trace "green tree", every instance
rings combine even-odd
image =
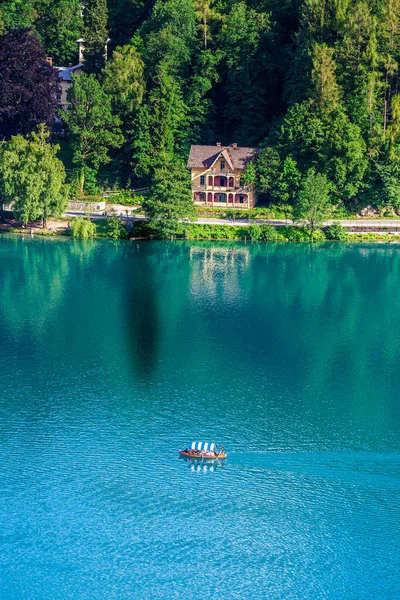
[[[321,115],[328,115],[333,111],[338,109],[340,105],[341,91],[336,79],[336,65],[333,58],[334,50],[325,44],[315,44],[313,50],[313,67],[311,77],[314,89],[313,94],[314,103]]]
[[[249,161],[246,165],[246,166],[242,173],[241,178],[244,184],[248,186],[252,186],[256,184],[257,178],[255,166],[253,161]]]
[[[107,4],[106,0],[85,0],[83,11],[84,32],[85,48],[84,52],[85,64],[85,70],[89,73],[99,73],[104,67],[106,62],[106,58],[108,38],[108,32],[107,27],[108,15]]]
[[[83,193],[86,167],[97,171],[100,165],[109,163],[111,159],[108,152],[109,148],[119,148],[124,140],[119,127],[120,119],[112,113],[110,96],[107,95],[94,75],[83,75],[74,78],[72,86],[68,94],[70,105],[68,110],[65,114],[65,119],[69,126],[72,136],[73,159],[75,164],[80,168],[80,188]]]
[[[73,237],[86,239],[93,238],[96,232],[96,225],[88,218],[81,217],[77,217],[72,221],[71,226],[71,231]]]
[[[271,25],[269,15],[249,8],[244,1],[233,4],[228,14],[224,20],[218,40],[219,47],[223,49],[224,55],[222,81],[225,96],[224,117],[225,129],[241,143],[252,143],[259,140],[262,133],[266,131],[266,115],[269,95],[265,91],[271,84],[269,64],[271,59],[266,45],[270,38]]]
[[[176,160],[168,160],[168,156],[165,156],[165,162],[160,164],[155,170],[151,186],[148,195],[142,204],[145,213],[149,221],[150,226],[159,232],[163,237],[168,236],[173,236],[184,231],[186,227],[186,223],[185,219],[193,219],[196,215],[195,209],[192,198],[189,175],[184,165]]]
[[[308,170],[297,200],[295,204],[293,213],[296,220],[304,222],[310,233],[310,241],[313,242],[314,238],[315,229],[323,224],[324,220],[327,219],[330,213],[330,185],[325,175],[317,172],[313,168]]]
[[[134,45],[126,45],[122,47],[117,47],[107,64],[103,74],[103,87],[106,93],[112,98],[114,107],[124,114],[136,111],[142,103],[145,90],[144,70],[145,66],[143,61],[139,53]]]
[[[30,28],[34,22],[35,18],[35,3],[31,0],[0,0],[0,6],[4,28],[7,32],[13,29],[19,29]]]
[[[196,16],[199,23],[199,30],[201,31],[204,45],[204,50],[206,50],[208,41],[210,41],[211,37],[210,32],[210,24],[213,21],[221,18],[220,14],[217,11],[214,7],[214,0],[195,0]]]
[[[81,13],[81,4],[80,0],[38,0],[36,4],[37,12],[37,17],[35,23],[35,27],[41,41],[46,50],[47,55],[52,57],[55,65],[67,65],[70,63],[76,64],[77,60],[77,40],[81,35],[83,24]]]
[[[126,238],[128,233],[124,225],[123,220],[115,216],[111,215],[111,216],[107,217],[107,234],[109,238],[113,239],[117,239]]]
[[[60,216],[67,205],[68,186],[65,185],[65,170],[62,162],[56,156],[59,146],[49,144],[49,134],[44,125],[40,125],[37,133],[34,132],[26,138],[20,135],[15,136],[2,145],[0,155],[0,166],[1,188],[0,195],[7,203],[14,203],[13,210],[16,217],[22,220],[24,224],[41,218],[45,227],[49,216]]]

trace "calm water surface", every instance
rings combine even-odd
[[[0,592],[1,600],[138,599],[396,599],[400,598],[400,415],[400,246],[292,245],[76,242],[2,236],[0,240]],[[195,440],[222,442],[230,454],[226,466],[199,470],[177,457],[177,449]]]

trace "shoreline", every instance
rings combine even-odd
[[[150,237],[141,236],[117,239],[113,239],[105,235],[96,235],[86,239],[101,240],[105,240],[115,242],[209,242],[227,243],[258,244],[300,244],[317,245],[329,243],[338,244],[364,244],[368,243],[392,245],[400,245],[400,235],[395,235],[382,232],[383,233],[369,233],[349,234],[347,238],[343,240],[321,239],[316,239],[312,242],[307,239],[303,239],[259,240],[253,240],[246,237],[234,237],[230,238],[218,237],[187,237],[161,238],[156,236]],[[0,240],[2,235],[13,235],[23,237],[47,239],[53,239],[60,238],[66,240],[85,240],[81,237],[75,237],[63,231],[51,230],[36,230],[32,233],[28,230],[17,230],[13,229],[7,230],[0,227]]]

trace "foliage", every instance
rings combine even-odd
[[[82,217],[76,217],[71,223],[71,232],[73,237],[86,239],[94,237],[96,230],[96,226],[93,222],[86,218]]]
[[[14,136],[0,148],[0,196],[9,203],[14,202],[13,211],[15,216],[26,224],[31,221],[42,219],[45,227],[47,218],[51,216],[60,216],[67,205],[68,188],[65,184],[65,170],[63,164],[56,156],[59,147],[49,145],[49,134],[42,124],[36,133],[32,133],[27,139],[20,135]]]
[[[252,224],[247,228],[247,232],[248,236],[251,241],[257,241],[261,239],[262,234],[262,230],[259,224]]]
[[[107,234],[109,238],[114,239],[122,239],[127,237],[128,233],[124,225],[123,221],[119,218],[115,216],[108,216],[107,219]]]
[[[35,4],[37,11],[37,16],[34,25],[43,46],[45,47],[47,55],[52,57],[55,65],[67,65],[70,63],[77,64],[77,45],[76,40],[81,37],[82,27],[81,4],[79,0],[38,0]]]
[[[261,241],[268,242],[273,242],[284,241],[285,239],[283,235],[279,230],[279,229],[270,225],[261,225],[260,230],[261,228],[261,233],[260,237]]]
[[[0,136],[7,137],[17,132],[31,132],[39,122],[52,122],[55,108],[55,88],[43,83],[44,71],[53,72],[44,65],[44,56],[52,56],[56,63],[76,62],[76,38],[86,38],[85,67],[103,85],[100,103],[116,122],[96,120],[100,158],[82,158],[82,146],[77,153],[78,139],[86,146],[86,132],[93,115],[87,119],[80,136],[81,122],[73,133],[76,163],[84,176],[84,168],[94,169],[86,187],[95,190],[98,167],[111,159],[106,178],[119,186],[139,188],[153,186],[162,161],[185,163],[191,144],[232,143],[262,147],[254,165],[247,167],[242,180],[248,185],[254,183],[269,203],[282,207],[281,213],[291,215],[310,168],[326,175],[330,190],[330,204],[341,208],[372,206],[382,211],[400,208],[399,166],[400,162],[400,0],[112,0],[86,0],[81,17],[79,0],[0,0],[0,37]],[[33,33],[24,41],[26,27],[37,33],[44,49],[32,48]],[[105,67],[105,45],[110,34],[109,62]],[[92,85],[84,100],[100,96]]]
[[[108,149],[119,147],[123,140],[119,127],[120,122],[118,117],[112,114],[110,98],[96,79],[94,75],[81,75],[73,79],[73,84],[68,94],[70,106],[65,115],[65,119],[69,126],[72,136],[73,160],[81,168],[81,191],[83,191],[85,176],[88,167],[97,171],[101,164],[107,164],[110,160]]]
[[[115,194],[109,197],[109,202],[113,204],[121,204],[127,206],[133,206],[142,205],[144,199],[143,195],[136,194],[130,190],[122,190],[117,194]]]
[[[7,138],[18,133],[25,134],[34,130],[39,123],[46,123],[51,124],[54,120],[56,108],[56,94],[59,88],[58,75],[46,61],[45,53],[35,33],[28,29],[14,29],[0,37],[0,138]]]
[[[253,161],[249,161],[246,166],[241,176],[241,181],[246,185],[251,186],[255,184],[256,182],[256,172],[255,167]]]
[[[190,185],[190,176],[182,163],[175,161],[168,162],[167,158],[155,171],[153,181],[149,191],[148,197],[145,198],[142,204],[144,211],[150,222],[150,226],[159,231],[162,236],[173,236],[183,232],[187,226],[186,221],[195,217],[196,213],[193,203]]]
[[[326,234],[328,238],[329,239],[337,241],[344,241],[347,239],[348,235],[346,229],[339,222],[335,222],[327,228]]]
[[[139,53],[134,45],[127,45],[123,47],[117,47],[107,64],[103,76],[103,86],[106,93],[112,98],[113,104],[120,112],[131,112],[137,109],[142,103],[145,90],[144,73],[144,63]]]
[[[2,21],[4,30],[7,31],[18,29],[30,28],[34,22],[35,16],[35,5],[33,0],[2,0],[0,4]]]
[[[108,17],[107,4],[106,0],[85,0],[83,7],[84,39],[85,43],[84,56],[85,60],[84,67],[88,73],[99,73],[105,67],[108,38],[107,23]]]
[[[325,175],[318,173],[312,167],[308,172],[305,178],[300,191],[299,196],[294,207],[294,216],[296,220],[304,221],[310,232],[310,241],[313,242],[315,229],[322,224],[325,219],[329,216],[330,210],[330,200],[329,202],[330,188],[329,183]]]

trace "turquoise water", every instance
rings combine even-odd
[[[0,240],[0,596],[1,600],[136,599],[396,599],[400,597],[400,430],[400,246],[291,245],[79,242],[2,236]],[[195,440],[223,443],[229,454],[226,466],[199,468],[178,458],[177,449]]]

